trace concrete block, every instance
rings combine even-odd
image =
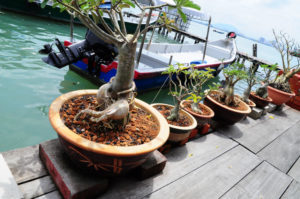
[[[270,103],[269,104],[269,105],[264,108],[268,111],[267,112],[271,113],[271,112],[275,111],[275,110],[277,106],[277,105]]]
[[[54,139],[43,143],[39,145],[39,150],[40,156],[42,160],[49,172],[63,197],[70,199],[77,198],[75,199],[86,198],[93,198],[98,195],[102,193],[107,189],[108,185],[108,180],[104,177],[94,175],[90,175],[86,173],[81,172],[68,158],[61,147],[58,139]]]
[[[144,163],[135,169],[133,171],[134,174],[138,179],[143,180],[147,178],[151,177],[157,174],[162,172],[165,167],[167,160],[167,158],[161,153],[157,150],[154,151],[154,152],[150,154],[150,155]]]
[[[0,194],[0,198],[7,199],[16,199],[23,198],[23,197],[13,176],[7,164],[2,155],[1,153],[0,156]]]
[[[264,111],[263,109],[256,107],[254,107],[251,112],[248,116],[252,118],[252,119],[256,119],[255,120],[260,118],[262,115]]]
[[[284,106],[284,104],[280,105],[277,105],[275,109],[277,111],[282,111]]]

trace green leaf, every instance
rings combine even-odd
[[[188,22],[187,21],[187,18],[185,14],[183,12],[181,8],[177,8],[177,10],[184,23]]]
[[[41,8],[45,8],[49,0],[44,0],[41,4]]]
[[[187,0],[187,2],[186,0],[182,6],[185,7],[194,8],[192,9],[200,10],[201,8],[199,5],[194,3],[194,2]]]
[[[135,4],[130,0],[124,0],[121,2],[123,2],[129,5],[134,8],[135,8]]]

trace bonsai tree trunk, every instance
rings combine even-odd
[[[249,104],[249,98],[251,90],[251,87],[253,86],[249,85],[248,86],[244,92],[243,95],[243,101]]]
[[[176,100],[174,107],[171,111],[170,116],[167,117],[167,119],[172,121],[176,120],[174,121],[178,120],[179,114],[180,104],[180,100]]]
[[[118,96],[115,95],[118,93],[124,91],[126,91],[131,88],[132,88],[132,82],[134,74],[134,62],[136,49],[137,45],[137,41],[136,41],[132,43],[125,43],[118,46],[119,54],[118,64],[118,68],[117,73],[114,80],[113,80],[111,88],[112,90],[113,98],[114,96],[119,97],[128,97],[125,92],[124,95]]]
[[[196,104],[194,101],[191,105],[192,110],[196,113],[202,114],[203,113],[199,107],[199,103],[201,102],[197,101]]]
[[[268,83],[266,83],[261,87],[259,87],[256,91],[256,95],[260,96],[258,97],[267,98],[268,96],[268,90],[267,89]]]
[[[224,96],[221,97],[226,99],[224,100],[226,101],[224,101],[226,105],[229,105],[234,103],[234,85],[231,83],[229,83],[225,85],[224,92]]]

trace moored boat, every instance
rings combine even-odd
[[[160,74],[167,69],[170,64],[174,64],[181,63],[188,67],[192,65],[197,69],[204,69],[209,67],[216,70],[215,74],[217,75],[223,67],[225,67],[234,61],[236,56],[236,46],[234,36],[231,35],[221,40],[213,41],[207,43],[206,48],[204,43],[194,44],[170,44],[154,43],[148,48],[147,44],[145,44],[139,62],[135,67],[134,78],[138,91],[144,91],[160,87],[166,82],[167,76]],[[70,65],[70,69],[82,75],[92,81],[98,83],[104,83],[109,82],[112,77],[115,76],[118,65],[117,61],[113,56],[106,56],[105,55],[107,61],[101,62],[88,58],[78,59],[73,62],[66,62],[63,64],[52,57],[58,58],[62,55],[62,60],[72,60],[72,58],[65,59],[63,55],[51,52],[47,58],[43,58],[45,62],[60,68],[63,65]],[[76,45],[66,41],[63,46],[68,46],[65,51],[68,53],[73,47],[69,47]],[[113,47],[111,47],[101,51],[98,56],[104,58],[104,51],[108,51]],[[139,48],[139,44],[136,50],[136,56],[138,56]],[[112,54],[116,55],[116,50]],[[111,59],[107,60],[107,57]]]

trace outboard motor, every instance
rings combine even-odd
[[[45,47],[38,52],[44,54],[48,54],[48,57],[41,58],[45,63],[49,64],[58,68],[61,68],[65,66],[78,61],[84,58],[88,58],[89,71],[95,65],[103,64],[107,65],[111,63],[118,54],[118,50],[114,45],[105,43],[104,41],[99,38],[89,30],[88,30],[85,36],[85,40],[73,44],[69,46],[65,46],[61,43],[59,39],[55,39],[55,44],[60,52],[56,52],[52,49],[52,45],[47,44],[43,46]]]

